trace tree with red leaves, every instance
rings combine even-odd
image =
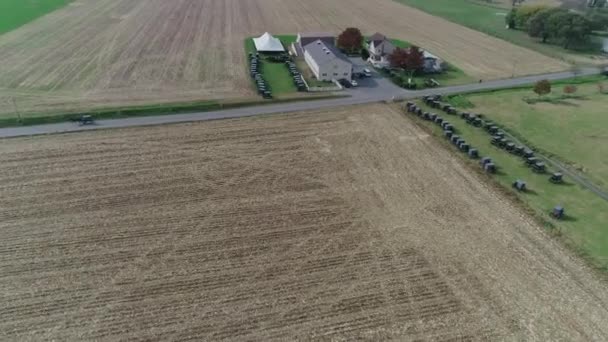
[[[409,72],[413,74],[413,73],[417,73],[422,71],[424,67],[424,57],[423,52],[418,46],[413,46],[408,49],[407,57],[404,69]]]
[[[338,36],[337,43],[338,47],[350,53],[357,52],[361,50],[363,42],[363,36],[358,28],[348,28]]]
[[[405,69],[407,66],[408,58],[409,58],[407,49],[397,48],[388,57],[391,67]]]
[[[389,56],[389,60],[391,67],[395,68],[399,68],[404,70],[412,74],[422,71],[424,66],[424,58],[422,50],[416,46],[413,46],[407,49],[396,48],[393,53]]]
[[[551,85],[550,81],[545,79],[546,80],[541,80],[536,82],[533,88],[533,90],[536,94],[540,96],[545,95],[551,92]]]

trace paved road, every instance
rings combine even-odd
[[[97,121],[95,125],[87,126],[79,126],[71,122],[8,128],[0,128],[0,138],[4,138],[105,129],[167,124],[172,123],[188,122],[235,118],[259,115],[319,109],[384,101],[410,99],[432,94],[440,94],[444,95],[486,90],[498,89],[530,84],[542,79],[556,80],[574,77],[599,74],[600,70],[591,68],[580,70],[576,75],[572,72],[564,72],[476,83],[465,85],[428,89],[417,91],[408,91],[395,86],[389,81],[377,75],[363,82],[359,88],[348,90],[350,97],[313,101],[294,102],[223,110],[208,112],[141,117]],[[567,168],[560,163],[549,158],[541,156],[548,162],[573,179],[577,183],[593,192],[600,197],[608,201],[608,194],[580,174]]]
[[[319,109],[376,102],[395,99],[406,99],[415,98],[430,94],[439,94],[443,95],[484,90],[507,88],[515,86],[530,84],[542,79],[555,80],[569,78],[576,76],[573,72],[555,73],[492,81],[464,85],[421,90],[417,91],[410,91],[399,88],[378,77],[374,77],[369,86],[350,90],[351,97],[313,101],[294,102],[239,108],[208,112],[139,117],[109,120],[99,120],[95,125],[87,126],[79,126],[71,122],[18,127],[0,128],[0,138],[4,138],[47,134],[73,132],[90,130],[166,124],[173,123],[224,119],[276,113]],[[599,74],[600,70],[588,68],[578,72],[577,76]]]

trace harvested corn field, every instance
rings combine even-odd
[[[565,69],[564,63],[433,16],[389,0],[310,0],[306,1],[294,0],[77,0],[68,6],[0,37],[0,114],[13,115],[18,111],[24,116],[41,112],[71,110],[89,110],[93,108],[214,99],[255,98],[246,69],[243,39],[269,31],[277,35],[325,30],[337,33],[354,23],[366,34],[378,32],[420,45],[458,67],[475,79],[505,78],[514,75],[537,74]]]
[[[0,149],[0,288],[3,294],[0,327],[1,340],[324,340],[550,340],[606,340],[608,336],[607,288],[580,262],[545,235],[543,231],[405,117],[384,104],[315,112],[197,123],[2,140]]]

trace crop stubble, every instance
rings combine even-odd
[[[307,0],[173,0],[78,0],[70,5],[0,37],[0,113],[13,113],[12,98],[16,99],[18,108],[22,113],[128,105],[209,99],[254,98],[246,70],[243,44],[244,38],[267,31],[286,34],[302,31],[328,30],[336,33],[348,26],[356,26],[368,34],[378,31],[422,46],[459,67],[472,77],[486,79],[555,71],[566,68],[563,63],[389,0]]]
[[[392,338],[448,340],[473,340],[515,338],[534,340],[568,339],[605,340],[607,336],[606,288],[588,269],[545,236],[542,231],[411,123],[388,106],[375,105],[310,113],[5,140],[0,144],[0,288],[3,294],[0,324],[0,339],[114,340],[121,337],[136,340],[271,340],[318,339],[375,340]]]

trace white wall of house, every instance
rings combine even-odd
[[[392,53],[394,49],[392,45],[383,47],[384,44],[380,44],[379,46],[375,46],[373,41],[368,45],[368,50],[370,53],[370,57],[368,61],[375,67],[379,68],[383,68],[387,67],[391,64],[388,59],[388,55]]]
[[[316,77],[322,81],[327,81],[343,79],[352,80],[352,64],[346,62],[339,59],[335,59],[320,66],[320,75]]]
[[[313,73],[318,80],[319,78],[319,71],[320,73],[319,67],[317,63],[307,51],[304,52],[304,57],[306,62]]]
[[[323,81],[329,81],[343,79],[352,80],[352,64],[346,62],[338,58],[336,58],[321,65],[318,65],[317,63],[307,51],[305,51],[304,56],[306,62],[313,73],[318,80]]]

